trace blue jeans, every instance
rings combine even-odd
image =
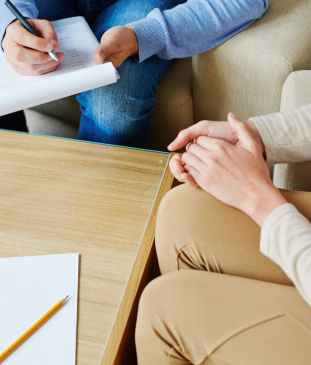
[[[5,115],[0,117],[0,129],[4,129],[23,132],[28,132],[28,128],[26,122],[25,116],[23,111],[19,111],[14,113]]]
[[[161,79],[173,61],[162,59],[154,56],[139,65],[131,56],[118,69],[121,78],[114,84],[82,93],[77,96],[82,114],[79,134],[79,138],[84,140],[136,147],[144,147],[150,132],[154,107],[154,95]],[[114,26],[121,25],[144,18],[154,7],[163,10],[171,8],[186,0],[62,0],[37,0],[36,2],[39,12],[39,18],[46,19],[50,21],[73,16],[82,15],[86,18],[99,41],[105,31]]]

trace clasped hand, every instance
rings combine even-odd
[[[173,174],[179,181],[193,185],[197,185],[223,202],[245,212],[261,226],[268,215],[280,205],[287,202],[279,191],[273,184],[270,178],[269,170],[263,157],[264,147],[258,131],[252,122],[244,123],[236,119],[232,112],[228,116],[228,122],[215,122],[203,121],[181,132],[174,142],[167,147],[171,150],[175,150],[187,145],[186,152],[181,155],[175,155],[170,162],[170,167]],[[194,143],[188,142],[195,139]]]

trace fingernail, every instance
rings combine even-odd
[[[52,59],[52,58],[49,54],[48,56],[48,61],[51,61]]]
[[[54,45],[59,46],[59,44],[57,40],[53,39],[52,38],[51,43]]]
[[[45,45],[45,51],[48,52],[52,51],[53,49],[53,47],[51,43],[49,43]]]
[[[233,119],[237,119],[235,115],[231,112],[230,114]]]

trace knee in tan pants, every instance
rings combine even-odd
[[[241,211],[226,205],[201,189],[183,184],[173,189],[165,196],[159,208],[156,231],[156,247],[160,268],[162,274],[182,269],[196,269],[239,276],[288,285],[293,284],[285,274],[282,269],[261,253],[259,248],[260,236],[260,228],[254,221]]]
[[[188,365],[192,364],[209,365],[237,364],[242,365],[258,364],[273,365],[309,365],[311,353],[310,343],[311,335],[311,309],[294,287],[274,284],[248,279],[193,270],[184,270],[164,275],[148,284],[144,291],[140,301],[136,331],[136,344],[139,365]]]

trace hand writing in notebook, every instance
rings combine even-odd
[[[55,70],[62,64],[65,59],[65,55],[62,52],[58,53],[59,62],[52,60],[51,57],[45,52],[53,51],[57,51],[61,48],[58,43],[57,36],[53,26],[49,21],[43,20],[29,20],[32,26],[41,34],[43,38],[36,37],[23,27],[17,19],[7,27],[5,35],[2,42],[2,47],[5,53],[6,60],[10,63],[13,69],[20,74],[29,75],[42,75]]]

